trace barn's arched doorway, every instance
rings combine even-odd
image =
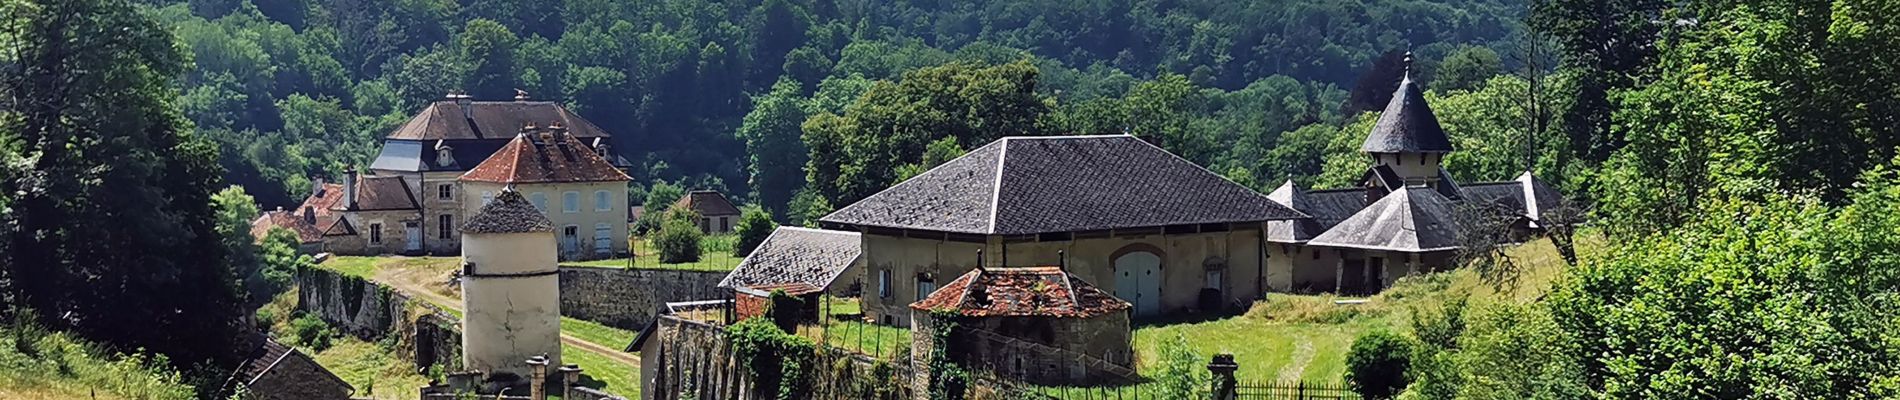
[[[1115,274],[1114,295],[1134,305],[1134,314],[1139,317],[1152,316],[1160,313],[1160,292],[1162,276],[1160,269],[1162,260],[1159,254],[1147,249],[1135,249],[1131,251],[1119,252],[1114,260]]]

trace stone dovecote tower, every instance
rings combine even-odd
[[[483,207],[463,225],[463,257],[462,284],[464,308],[463,327],[463,368],[490,374],[509,373],[525,380],[530,374],[522,360],[546,354],[549,364],[560,365],[561,358],[559,292],[556,242],[551,222],[519,193],[513,190],[503,190],[492,202]]]
[[[1409,185],[1431,184],[1439,178],[1440,165],[1445,155],[1454,150],[1452,144],[1425,99],[1422,91],[1410,74],[1412,56],[1408,53],[1405,58],[1407,73],[1360,149],[1373,160],[1375,167],[1382,167]]]

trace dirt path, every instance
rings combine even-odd
[[[1295,382],[1301,380],[1305,369],[1311,362],[1315,354],[1315,350],[1310,340],[1304,338],[1300,338],[1295,346],[1294,352],[1287,364],[1279,372],[1277,376],[1277,382]]]
[[[413,282],[402,279],[389,279],[387,270],[378,272],[375,281],[389,285],[407,294],[421,297],[425,300],[440,307],[453,309],[459,312],[463,312],[460,299],[454,298],[437,293]],[[640,367],[640,359],[635,355],[621,351],[621,349],[591,342],[562,332],[561,338],[564,343],[602,356],[635,368]]]

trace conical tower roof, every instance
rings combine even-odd
[[[1361,150],[1368,153],[1447,153],[1453,151],[1453,146],[1426,101],[1421,90],[1410,75],[1411,57],[1409,53],[1406,57],[1407,69],[1406,75],[1364,143]]]
[[[552,232],[553,224],[543,213],[513,188],[504,190],[465,222],[461,231],[466,234],[508,233]]]

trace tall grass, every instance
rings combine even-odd
[[[84,398],[93,392],[124,399],[193,399],[195,394],[194,388],[184,383],[180,374],[167,366],[168,361],[162,356],[148,356],[140,354],[117,354],[63,333],[49,332],[29,326],[0,326],[0,388],[0,392],[11,396],[57,398]]]

